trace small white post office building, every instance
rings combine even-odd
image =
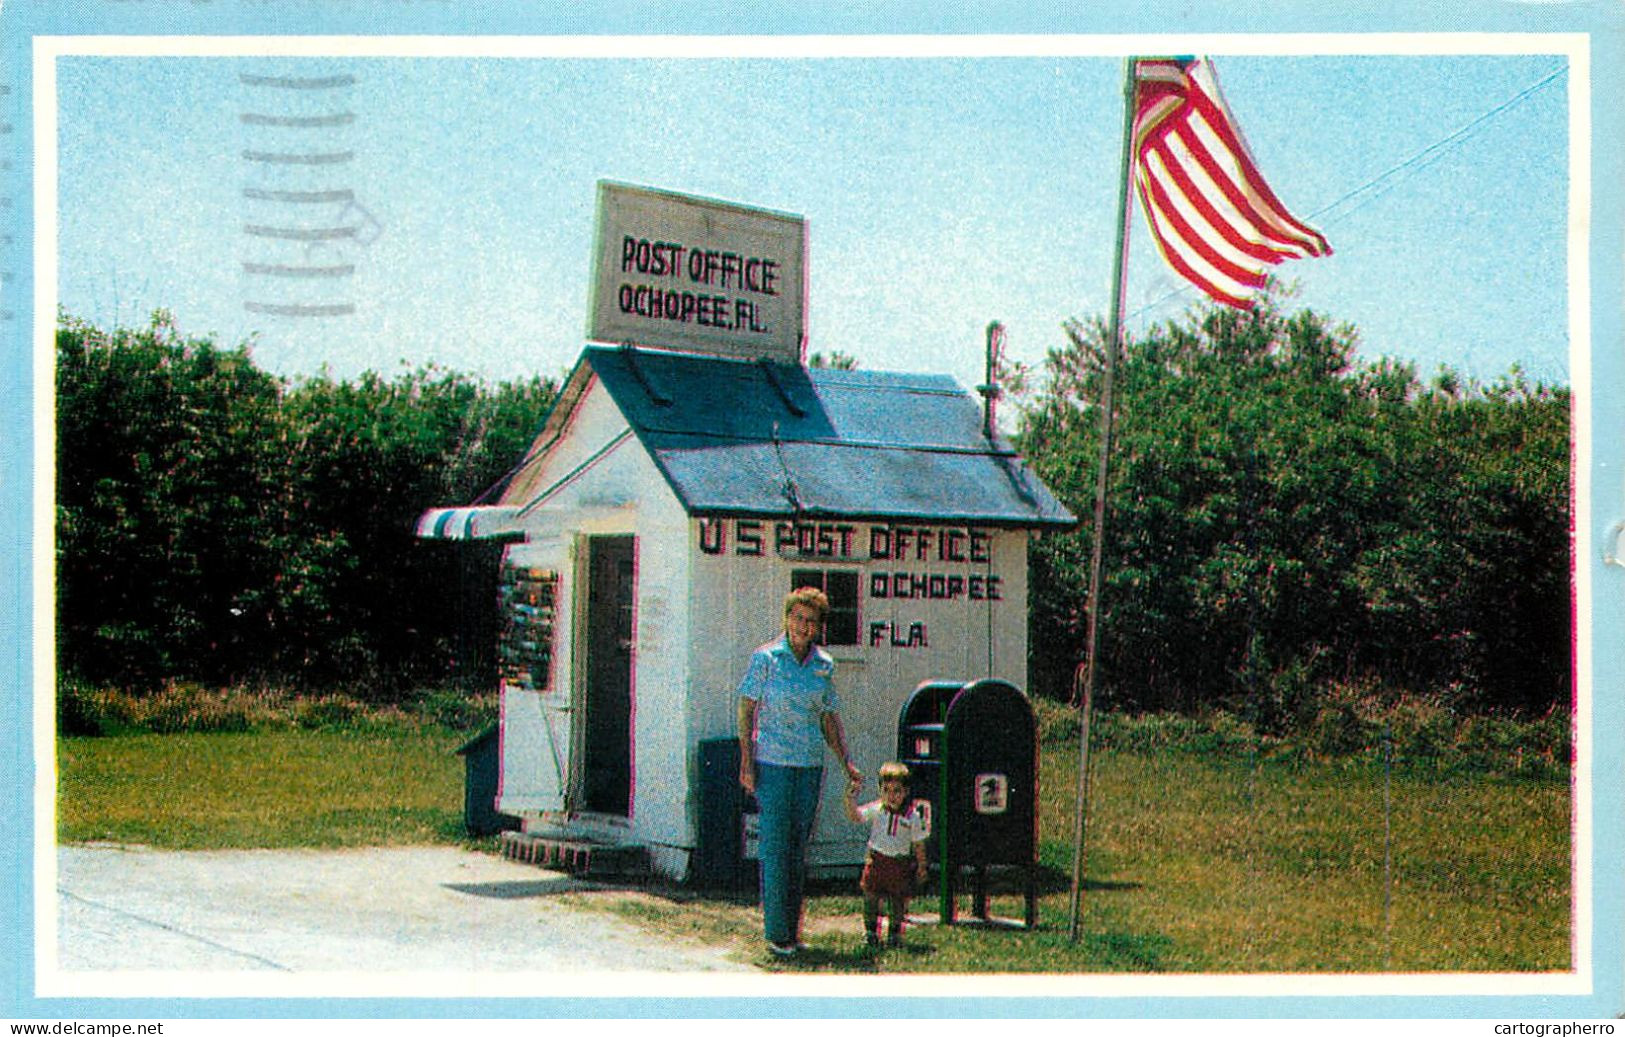
[[[922,681],[997,677],[1027,688],[1027,539],[1037,531],[1076,523],[995,430],[975,398],[945,376],[806,368],[806,230],[800,216],[606,181],[600,183],[595,269],[587,339],[618,345],[586,347],[528,453],[494,505],[430,510],[418,521],[420,537],[505,537],[501,576],[501,712],[496,810],[522,819],[521,837],[642,848],[654,870],[677,879],[690,874],[700,826],[700,744],[734,736],[737,688],[753,648],[782,635],[782,598],[796,586],[819,585],[833,602],[822,640],[837,661],[837,682],[850,749],[869,772],[893,755],[901,706]],[[840,810],[841,780],[827,780],[809,865],[831,871],[862,863],[863,834]]]
[[[843,717],[854,758],[869,773],[894,754],[899,711],[921,681],[997,677],[1027,688],[1028,538],[1036,531],[1076,523],[1000,436],[988,436],[978,401],[946,376],[809,368],[793,364],[632,347],[588,347],[570,375],[544,427],[496,505],[428,511],[419,522],[422,537],[510,537],[502,563],[501,714],[497,810],[522,818],[525,832],[642,847],[657,872],[682,879],[696,845],[699,809],[698,744],[734,735],[736,691],[752,649],[781,635],[781,600],[794,586],[819,585],[833,602],[823,642],[836,659]],[[839,777],[827,780],[809,865],[827,871],[861,864],[864,832],[843,818]]]

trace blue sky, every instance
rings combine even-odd
[[[768,57],[576,58],[545,50],[536,56],[64,56],[58,63],[59,300],[69,312],[105,324],[139,322],[156,306],[171,309],[184,331],[214,334],[227,345],[252,337],[257,361],[279,374],[387,372],[429,362],[495,379],[565,371],[583,345],[597,179],[612,179],[797,213],[809,221],[809,348],[850,352],[864,367],[948,372],[968,386],[980,381],[984,326],[1003,320],[1012,357],[1034,364],[1063,340],[1061,322],[1107,312],[1121,125],[1121,57],[1110,53],[985,56],[999,46],[968,40],[951,57],[851,57],[845,51]],[[1365,54],[1273,54],[1263,37],[1214,55],[1222,86],[1263,171],[1287,205],[1327,233],[1336,255],[1280,268],[1299,288],[1298,303],[1359,328],[1362,357],[1396,356],[1429,375],[1442,363],[1487,381],[1517,364],[1544,381],[1569,380],[1566,243],[1569,60],[1561,53]],[[356,208],[321,213],[362,227],[359,239],[300,248],[308,258],[355,267],[352,277],[273,288],[295,302],[354,305],[343,317],[285,317],[247,311],[268,287],[241,266],[288,250],[243,233],[272,219],[244,190],[289,176],[243,155],[293,143],[355,155],[302,185],[352,189]],[[1195,299],[1160,263],[1137,216],[1130,257],[1130,331],[1180,315]],[[272,105],[287,114],[354,113],[354,121],[326,128],[267,128],[242,121]],[[354,84],[327,91],[266,90],[243,76],[352,76]],[[1524,101],[1488,114],[1544,79]]]

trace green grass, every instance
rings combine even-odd
[[[1172,753],[1097,752],[1093,775],[1080,941],[1069,940],[1072,821],[1077,758],[1074,744],[1044,749],[1041,824],[1044,879],[1036,931],[969,925],[913,927],[905,949],[872,954],[861,945],[858,899],[850,882],[816,883],[808,900],[807,955],[785,964],[761,953],[758,912],[745,898],[726,899],[680,890],[652,890],[635,897],[580,893],[571,898],[663,932],[730,945],[765,968],[784,971],[891,973],[1011,972],[1198,973],[1546,972],[1570,968],[1568,786],[1554,781],[1395,775],[1390,786],[1389,838],[1385,844],[1384,775],[1380,765],[1279,764]],[[995,891],[994,918],[1020,919],[1024,901]],[[914,898],[910,913],[936,919],[941,903],[934,892]],[[968,921],[971,898],[961,895],[958,916]]]
[[[463,760],[454,753],[466,736],[441,729],[402,729],[355,732],[312,730],[63,738],[58,741],[58,836],[60,841],[113,841],[176,849],[225,848],[331,847],[459,842],[463,837]]]
[[[1159,755],[1104,755],[1093,770],[1088,843],[1090,889],[1086,886],[1085,930],[1157,950],[1156,968],[1177,971],[1543,971],[1569,968],[1569,798],[1567,784],[1487,778],[1438,778],[1396,773],[1387,792],[1392,811],[1385,811],[1384,775],[1381,766],[1279,765]],[[1071,805],[1053,795],[1045,796],[1045,861],[1070,869]],[[1053,789],[1075,785],[1076,751],[1047,746],[1042,781]]]
[[[1565,779],[1400,768],[1387,780],[1380,762],[1366,757],[1315,763],[1302,756],[1107,748],[1094,752],[1082,940],[1068,940],[1076,741],[1053,737],[1043,743],[1040,828],[1044,881],[1036,932],[932,924],[912,928],[907,949],[872,955],[861,946],[858,900],[852,880],[816,884],[808,901],[810,954],[786,964],[762,956],[758,913],[750,898],[655,886],[568,893],[567,900],[611,912],[676,937],[735,947],[740,956],[770,969],[836,972],[1340,973],[1567,970],[1570,963],[1570,797]],[[288,729],[59,739],[58,831],[64,842],[105,840],[170,848],[328,847],[463,842],[461,732],[423,723],[372,723],[352,730]],[[1020,898],[999,895],[993,914],[1019,918]],[[936,916],[935,893],[915,898],[913,914]]]

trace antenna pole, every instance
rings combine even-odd
[[[984,384],[977,387],[984,400],[984,438],[991,441],[997,432],[995,408],[1002,393],[998,380],[1004,343],[1005,329],[1002,323],[996,320],[989,323],[986,330],[986,364]]]

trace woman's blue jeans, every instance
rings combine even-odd
[[[759,807],[759,863],[765,939],[772,944],[796,944],[799,940],[807,852],[820,795],[822,768],[788,767],[757,762],[756,767],[756,795]]]

